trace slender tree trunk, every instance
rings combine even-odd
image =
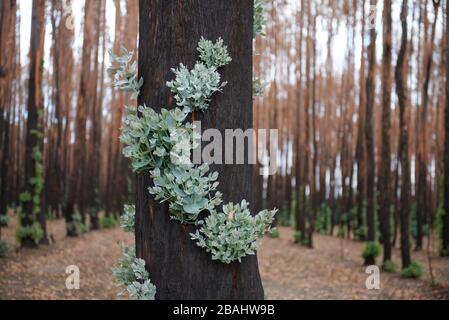
[[[3,1],[0,7],[0,47],[2,48],[0,51],[0,138],[0,168],[1,172],[0,179],[0,215],[7,215],[7,205],[10,200],[8,196],[10,189],[8,178],[8,174],[10,169],[10,138],[12,105],[11,107],[12,95],[12,82],[15,76],[15,62],[14,58],[16,46],[16,36],[15,32],[16,24],[17,4],[16,0]]]
[[[408,267],[411,262],[410,254],[409,233],[410,201],[410,169],[408,151],[409,136],[408,138],[407,103],[406,72],[407,68],[405,63],[408,43],[407,36],[408,31],[407,22],[408,0],[403,0],[401,12],[401,18],[402,32],[401,45],[395,70],[396,92],[397,93],[400,111],[400,127],[399,150],[399,160],[401,163],[401,190],[400,209],[401,252],[402,268]]]
[[[374,124],[373,115],[375,99],[375,86],[374,82],[375,78],[376,52],[376,40],[377,34],[375,26],[371,26],[370,33],[370,44],[368,50],[368,73],[366,83],[366,110],[365,117],[366,121],[365,130],[365,139],[367,154],[367,223],[367,241],[375,241],[375,175],[374,132]],[[365,264],[369,265],[374,264],[374,256],[370,256],[365,260]],[[375,7],[377,0],[371,0],[370,5]]]
[[[444,156],[444,210],[443,223],[442,246],[441,255],[448,256],[449,254],[449,1],[447,1],[446,6],[446,64],[445,68],[446,74],[446,87],[445,116],[445,133]]]
[[[428,157],[427,138],[427,114],[429,97],[428,96],[432,67],[434,42],[436,31],[436,23],[438,19],[439,8],[440,0],[432,0],[434,11],[434,19],[431,31],[430,45],[426,43],[425,45],[424,64],[424,80],[422,89],[421,102],[419,135],[418,164],[418,185],[417,196],[418,200],[416,213],[417,227],[416,250],[422,250],[423,226],[423,221],[430,208],[426,204],[426,193],[428,189],[428,176],[427,163]]]
[[[36,132],[42,132],[43,128],[42,120],[44,108],[43,108],[42,81],[44,44],[45,30],[45,0],[33,0],[31,23],[30,64],[29,86],[28,97],[28,107],[26,137],[25,166],[25,176],[23,190],[33,197],[41,197],[41,194],[35,194],[34,185],[30,183],[30,179],[36,178],[36,168],[39,162],[33,155],[38,147],[42,153],[42,145]],[[39,221],[44,232],[44,238],[46,237],[45,230],[45,214],[40,210],[39,216],[32,201],[24,201],[23,206],[24,216],[21,223],[25,226],[31,226],[34,222]],[[35,242],[30,238],[26,238],[22,240],[23,247],[36,247]]]
[[[299,72],[299,81],[297,87],[297,119],[296,142],[296,191],[296,197],[297,201],[296,210],[296,231],[300,231],[300,241],[303,242],[305,238],[305,221],[304,217],[305,213],[303,210],[303,204],[305,200],[303,194],[304,186],[303,182],[304,172],[302,171],[305,158],[301,151],[302,132],[301,127],[301,120],[302,102],[301,98],[303,74],[302,69],[303,53],[302,55],[303,45],[304,10],[303,9],[305,5],[303,0],[301,0],[301,12],[299,18],[299,55],[298,60]]]
[[[360,64],[359,87],[359,101],[358,124],[358,132],[356,149],[357,169],[357,228],[364,228],[364,221],[363,216],[365,207],[366,195],[366,146],[364,137],[365,129],[365,103],[366,105],[365,96],[366,91],[365,88],[365,9],[365,0],[363,0],[361,8],[362,12],[362,31],[361,36],[362,40]]]
[[[391,260],[390,217],[390,202],[391,198],[390,183],[390,168],[391,164],[390,155],[390,140],[391,118],[390,114],[391,106],[391,71],[392,49],[392,33],[391,0],[384,0],[383,15],[383,50],[382,73],[382,133],[381,156],[381,163],[379,171],[379,209],[381,229],[383,243],[384,253],[383,259],[384,263]]]
[[[76,112],[75,140],[71,173],[70,180],[70,188],[68,200],[68,205],[66,211],[66,222],[71,223],[73,219],[74,207],[76,203],[83,222],[85,222],[85,201],[86,187],[85,183],[86,155],[86,125],[87,115],[92,97],[88,95],[90,86],[92,56],[93,42],[93,18],[96,13],[94,11],[95,6],[93,1],[86,1],[85,7],[84,24],[84,37],[82,55],[81,77]],[[74,233],[73,228],[68,228],[67,231],[68,236],[76,236],[76,230]]]

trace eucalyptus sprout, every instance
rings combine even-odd
[[[135,223],[135,206],[133,205],[125,205],[124,208],[124,213],[120,218],[120,225],[125,232],[132,232],[134,231]]]
[[[231,203],[224,205],[222,212],[214,212],[205,219],[203,225],[196,232],[191,234],[191,239],[197,241],[197,245],[212,254],[212,259],[228,264],[236,260],[241,262],[241,258],[247,255],[255,254],[257,248],[257,244],[256,240],[264,235],[270,228],[277,210],[263,210],[255,216],[251,216],[247,202],[243,199],[240,205]]]
[[[171,70],[175,75],[175,79],[166,83],[167,87],[169,87],[174,95],[175,100],[177,105],[184,108],[188,111],[203,111],[208,109],[213,94],[217,92],[221,92],[223,87],[228,83],[225,82],[221,83],[221,78],[215,67],[209,67],[205,64],[201,62],[197,62],[192,70],[189,71],[187,67],[181,63],[178,68],[172,68]]]
[[[172,218],[183,223],[196,223],[200,213],[204,211],[213,212],[218,205],[222,203],[222,194],[216,190],[218,185],[218,172],[209,173],[209,167],[206,163],[200,166],[178,166],[170,165],[165,169],[161,170],[157,168],[151,172],[154,186],[149,188],[149,192],[154,195],[156,200],[163,202],[168,201],[170,213]]]
[[[136,100],[138,97],[141,88],[143,84],[143,78],[137,79],[137,63],[132,61],[133,57],[133,53],[122,47],[119,57],[115,55],[111,52],[109,53],[112,61],[115,66],[108,67],[108,72],[113,78],[113,84],[121,90],[131,93],[131,99]]]
[[[123,153],[125,157],[131,159],[133,170],[139,172],[146,170],[151,170],[157,167],[162,168],[167,166],[171,161],[171,153],[176,152],[176,148],[179,143],[179,136],[175,132],[185,131],[188,136],[193,135],[193,125],[182,123],[188,114],[177,108],[170,110],[162,109],[160,113],[146,106],[140,106],[136,109],[135,107],[128,107],[126,116],[120,139],[125,146]],[[188,150],[195,148],[194,139],[193,138]],[[138,109],[140,116],[136,113]]]
[[[263,95],[264,91],[264,85],[260,79],[261,78],[256,78],[254,79],[253,80],[253,97],[258,97]]]
[[[154,300],[156,292],[156,287],[150,282],[149,275],[145,268],[145,261],[136,257],[135,251],[134,247],[122,247],[122,256],[119,260],[118,266],[112,269],[112,273],[116,277],[118,286],[124,286],[127,288],[118,294],[121,295],[128,293],[131,298],[142,300]]]
[[[200,58],[208,67],[212,67],[219,68],[225,66],[231,62],[232,60],[228,53],[227,46],[223,44],[223,41],[220,37],[215,43],[202,37],[198,44],[197,50],[198,50],[200,54]]]
[[[265,6],[266,0],[255,0],[254,3],[254,7],[253,28],[253,37],[261,36],[265,36],[264,29],[266,22],[266,16],[265,18],[266,13]]]

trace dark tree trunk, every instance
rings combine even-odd
[[[395,72],[396,90],[398,98],[400,117],[400,127],[399,150],[398,154],[401,165],[401,187],[400,212],[401,254],[402,268],[408,267],[411,262],[410,254],[409,233],[410,199],[410,169],[408,153],[408,128],[407,113],[406,72],[407,68],[405,62],[408,42],[407,37],[407,20],[408,0],[403,0],[401,12],[401,18],[402,32],[401,45],[396,66]]]
[[[372,27],[370,31],[370,44],[368,50],[368,73],[366,83],[366,110],[365,108],[366,115],[365,136],[367,155],[367,234],[367,241],[375,241],[375,173],[374,130],[373,112],[375,99],[375,83],[374,85],[376,59],[375,55],[376,51],[376,39],[377,35],[375,27]],[[371,256],[364,260],[366,265],[374,264],[374,257]],[[376,5],[377,0],[371,0],[370,3],[373,7]]]
[[[0,179],[0,215],[7,215],[7,206],[11,199],[11,186],[8,180],[8,175],[10,171],[11,161],[9,152],[10,148],[11,115],[12,104],[11,106],[12,84],[16,71],[14,58],[16,46],[16,41],[15,32],[16,24],[17,4],[16,0],[4,1],[0,6],[0,45],[2,48],[0,54],[0,149],[0,168],[1,172]]]
[[[379,208],[380,222],[384,251],[383,262],[391,261],[390,216],[390,207],[391,193],[390,188],[390,138],[391,118],[390,114],[391,106],[391,71],[392,49],[392,45],[391,41],[392,33],[391,0],[384,0],[383,17],[383,50],[382,73],[382,134],[381,157],[381,163],[379,173]]]
[[[442,248],[441,251],[442,255],[449,255],[449,0],[446,4],[446,67],[446,89],[445,122],[445,134],[444,157],[444,210],[445,212],[443,220]]]
[[[419,133],[420,137],[418,139],[419,143],[418,158],[417,201],[417,208],[416,212],[417,226],[416,251],[422,250],[423,228],[424,220],[430,210],[427,201],[426,193],[429,187],[428,184],[428,173],[427,164],[428,160],[427,135],[427,114],[429,98],[429,87],[430,83],[433,59],[433,52],[436,29],[436,24],[438,17],[440,0],[433,0],[434,14],[434,18],[431,31],[430,45],[426,42],[424,50],[424,80],[422,84],[421,105],[419,127]]]
[[[360,88],[359,93],[359,113],[357,143],[356,148],[357,170],[357,228],[363,228],[365,224],[363,219],[366,197],[366,146],[364,142],[365,120],[365,47],[365,0],[362,0],[362,30],[361,35],[362,41],[360,65],[360,71],[359,84]]]
[[[223,94],[214,97],[211,108],[203,114],[198,115],[204,129],[214,127],[222,131],[226,128],[240,128],[244,130],[252,126],[252,29],[253,1],[224,1],[214,0],[208,1],[140,0],[139,72],[145,81],[138,103],[154,107],[173,106],[172,96],[165,83],[174,77],[170,69],[182,62],[191,68],[197,59],[196,45],[201,36],[211,39],[223,38],[229,49],[233,60],[222,72],[223,79],[228,82]],[[138,175],[136,214],[136,245],[137,255],[145,260],[153,283],[157,286],[157,299],[263,299],[264,295],[257,264],[257,256],[246,256],[241,262],[227,265],[211,260],[211,256],[193,242],[188,234],[196,229],[192,226],[184,226],[169,219],[168,206],[157,202],[150,196],[147,189],[151,182],[147,174]],[[252,194],[252,169],[250,165],[223,165],[211,167],[220,173],[220,189],[224,194],[224,200],[237,202],[244,198],[251,200]]]
[[[38,138],[34,131],[42,131],[42,118],[38,115],[43,112],[42,77],[42,71],[45,29],[45,0],[33,0],[31,28],[30,59],[30,67],[28,99],[27,130],[26,128],[25,173],[24,185],[23,190],[34,196],[34,187],[29,181],[36,176],[36,161],[32,156],[34,148],[39,146]],[[21,223],[25,226],[32,225],[34,222],[39,221],[44,232],[44,240],[46,236],[45,223],[45,214],[41,211],[38,217],[33,210],[33,201],[26,201],[23,205],[24,217]],[[33,239],[27,238],[22,240],[22,245],[26,247],[36,247]],[[42,152],[42,144],[40,148]]]
[[[81,75],[78,99],[76,112],[75,137],[72,168],[70,176],[70,185],[67,208],[65,213],[66,223],[71,223],[73,220],[74,208],[76,203],[83,222],[85,224],[86,176],[85,172],[86,168],[86,153],[87,149],[86,142],[86,127],[87,113],[92,103],[92,97],[88,95],[91,91],[92,63],[93,61],[92,57],[94,37],[93,31],[94,15],[96,15],[94,2],[87,0],[84,11],[84,37],[82,53],[82,58]],[[76,236],[76,232],[67,228],[67,236]]]

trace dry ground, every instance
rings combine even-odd
[[[449,259],[433,257],[432,261],[437,282],[440,286],[436,289],[432,289],[429,284],[425,252],[413,253],[413,258],[425,265],[425,274],[421,280],[401,279],[398,273],[393,274],[381,273],[381,290],[366,290],[365,285],[366,275],[361,264],[362,243],[345,240],[319,235],[315,235],[315,249],[306,249],[292,242],[293,232],[287,228],[280,228],[281,237],[277,239],[264,238],[259,249],[259,264],[267,299],[449,299]],[[41,246],[38,250],[26,249],[21,250],[15,249],[4,259],[0,259],[0,299],[117,299],[116,293],[120,290],[116,288],[110,269],[116,262],[120,254],[119,243],[133,244],[132,236],[123,232],[118,228],[89,232],[77,238],[66,238],[64,234],[64,221],[51,221],[48,228],[56,243],[49,246]],[[66,276],[65,270],[68,265],[76,265],[80,267],[81,275],[81,290],[66,290],[65,283]],[[4,239],[17,248],[14,238],[16,220],[12,217],[10,226],[2,231]],[[394,261],[399,262],[399,251],[394,250]]]

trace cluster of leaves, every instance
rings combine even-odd
[[[412,261],[410,265],[406,268],[402,269],[401,273],[401,277],[408,278],[419,278],[421,277],[423,272],[422,267],[418,262],[414,261]]]
[[[172,68],[171,70],[175,75],[175,79],[166,83],[173,93],[177,105],[186,109],[186,110],[203,111],[208,109],[213,94],[217,92],[221,92],[223,88],[227,83],[225,82],[221,83],[221,77],[216,68],[214,67],[209,67],[205,64],[201,62],[197,62],[192,70],[189,70],[186,66],[181,63],[178,68]]]
[[[118,294],[121,295],[128,293],[129,297],[140,300],[154,300],[156,292],[156,287],[150,282],[149,275],[145,268],[145,261],[142,259],[136,258],[135,249],[132,247],[122,247],[122,256],[119,260],[117,267],[112,269],[112,273],[116,277],[118,286],[126,286],[125,290]]]
[[[1,240],[0,238],[0,258],[6,257],[7,254],[9,250],[9,246],[7,242],[5,240]]]
[[[369,257],[373,257],[375,258],[379,256],[380,254],[381,249],[379,243],[378,243],[374,241],[369,241],[371,242],[367,242],[363,252],[362,255],[363,258],[366,259]]]
[[[253,97],[258,97],[263,95],[264,91],[264,85],[260,79],[261,78],[256,78],[254,79],[253,80]]]
[[[35,175],[29,179],[28,183],[30,184],[32,193],[25,191],[19,195],[19,200],[22,204],[32,202],[31,214],[27,218],[29,222],[26,226],[22,224],[23,219],[22,218],[23,213],[19,212],[19,224],[16,230],[16,238],[21,243],[26,239],[32,239],[37,245],[43,236],[43,231],[40,225],[37,221],[37,217],[41,210],[40,199],[43,188],[44,178],[43,180],[42,152],[41,152],[44,134],[42,126],[43,112],[39,110],[38,115],[38,122],[37,129],[31,130],[30,134],[36,138],[36,143],[32,149],[31,157],[34,163],[34,169]]]
[[[43,133],[42,133],[40,121],[39,120],[38,130],[32,130],[31,134],[35,136],[37,140],[37,144],[33,147],[31,156],[34,161],[35,169],[35,176],[31,178],[29,182],[33,188],[33,194],[32,198],[33,206],[32,213],[35,218],[39,214],[41,209],[40,204],[40,198],[43,187],[43,179],[42,154],[41,150],[43,138]],[[42,119],[42,115],[39,115],[39,119]]]
[[[364,241],[366,239],[367,229],[365,226],[360,226],[354,230],[354,238],[359,241]]]
[[[223,67],[230,63],[232,59],[228,53],[227,46],[223,44],[223,41],[220,37],[215,43],[202,37],[199,42],[197,49],[199,52],[199,56],[201,60],[205,63],[207,67],[211,68],[212,67],[218,68]]]
[[[267,231],[267,236],[274,239],[280,237],[280,231],[278,229],[275,228],[271,229],[268,233]]]
[[[293,235],[293,239],[294,243],[299,244],[301,244],[302,240],[302,232],[300,231],[295,231]]]
[[[7,215],[0,215],[0,227],[5,226],[7,226],[9,223],[9,216]]]
[[[222,192],[216,191],[218,184],[218,173],[214,172],[210,173],[208,164],[204,164],[197,167],[192,165],[184,166],[169,165],[168,167],[162,170],[158,168],[150,172],[154,186],[149,188],[149,192],[154,195],[156,200],[163,202],[168,201],[170,211],[172,218],[183,223],[194,223],[197,221],[199,214],[205,210],[212,212],[222,201]]]
[[[263,210],[255,216],[251,216],[247,202],[243,199],[240,205],[231,203],[223,206],[223,212],[213,212],[207,217],[201,227],[196,232],[191,234],[192,240],[196,240],[198,246],[204,249],[212,254],[212,259],[228,264],[236,260],[241,262],[241,258],[247,255],[255,254],[257,248],[257,244],[256,240],[264,235],[265,233],[270,231],[270,227],[277,210]]]
[[[253,37],[261,36],[265,36],[264,29],[265,26],[267,21],[266,19],[266,15],[265,4],[266,0],[255,0],[254,3],[254,7],[253,28]]]
[[[72,221],[68,223],[66,223],[66,228],[69,234],[79,235],[80,234],[87,232],[89,229],[87,225],[85,224],[81,215],[78,211],[76,213],[72,215]]]
[[[266,35],[264,31],[265,26],[267,21],[266,16],[266,9],[265,7],[267,0],[255,0],[254,3],[253,29],[253,38],[260,36],[264,36]],[[263,95],[264,91],[264,85],[260,79],[256,77],[257,78],[253,78],[253,97],[258,97]]]
[[[110,229],[115,227],[116,225],[117,227],[118,222],[114,217],[113,215],[105,215],[101,217],[100,216],[99,224],[101,229]]]
[[[137,65],[136,61],[132,62],[133,58],[133,53],[122,47],[121,50],[120,55],[116,56],[111,52],[109,52],[113,65],[108,69],[108,73],[113,76],[114,86],[119,88],[121,90],[131,93],[131,99],[136,100],[140,92],[140,88],[142,87],[143,83],[143,78],[137,79]]]
[[[33,240],[36,245],[40,243],[38,242],[42,239],[43,235],[43,231],[39,223],[37,222],[33,222],[33,223],[29,225],[25,225],[25,226],[21,224],[17,227],[16,232],[16,238],[19,243],[22,243],[25,239],[29,239]]]
[[[119,220],[121,228],[126,232],[133,232],[135,227],[135,206],[133,205],[124,205],[124,213],[120,218]]]
[[[436,216],[436,227],[437,233],[439,236],[439,253],[441,257],[445,257],[449,256],[449,249],[445,248],[444,249],[442,238],[443,240],[443,230],[444,218],[446,214],[443,203],[444,203],[443,200],[440,200],[440,204],[438,206]],[[444,189],[445,188],[440,188],[443,190],[439,193],[443,193]],[[440,197],[444,197],[442,196],[440,195]]]
[[[136,107],[127,107],[127,112],[121,134],[120,140],[125,146],[123,153],[125,157],[131,159],[132,163],[132,169],[137,172],[167,167],[171,160],[177,159],[177,162],[186,163],[190,162],[190,150],[195,147],[190,138],[193,134],[193,126],[189,123],[185,124],[182,122],[186,119],[187,113],[178,108],[170,110],[162,109],[160,113],[149,107],[143,106]],[[181,147],[189,152],[175,152]]]
[[[326,204],[322,204],[319,209],[317,215],[315,225],[315,230],[321,234],[325,235],[329,233],[330,229],[332,212],[331,208],[327,205]]]
[[[389,260],[385,262],[384,262],[382,266],[382,270],[389,273],[393,273],[396,272],[397,267],[395,263],[393,261]]]
[[[223,43],[223,41],[220,37],[215,43],[202,37],[198,44],[197,49],[200,54],[201,61],[197,61],[192,70],[189,70],[186,66],[181,63],[178,68],[171,69],[175,75],[175,79],[166,83],[173,93],[177,105],[183,108],[186,112],[197,111],[204,111],[208,109],[213,94],[217,92],[221,92],[223,88],[227,83],[221,81],[221,77],[217,69],[226,65],[232,60],[228,53],[227,48]]]

